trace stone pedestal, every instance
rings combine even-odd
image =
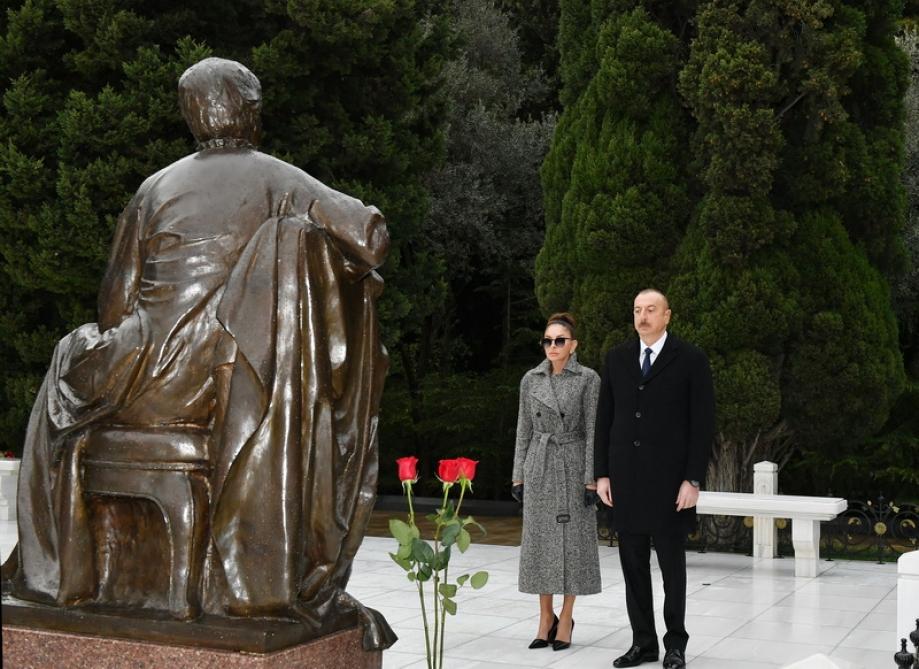
[[[21,601],[4,594],[3,601],[2,654],[4,669],[108,669],[168,667],[172,669],[285,669],[289,667],[325,669],[381,669],[382,651],[363,651],[363,630],[354,619],[346,622],[344,628],[318,631],[298,622],[266,619],[230,619],[207,615],[193,622],[181,622],[153,612],[143,612],[128,618],[110,610],[81,608],[65,610]]]
[[[2,632],[3,666],[7,669],[111,669],[169,667],[173,669],[283,669],[296,667],[306,669],[379,669],[382,665],[382,651],[366,652],[361,647],[362,630],[356,628],[336,633],[283,650],[269,653],[252,653],[134,641],[113,638],[47,631],[4,625]]]
[[[891,648],[899,649],[901,637],[909,640],[909,634],[916,629],[916,621],[919,617],[919,549],[899,556],[898,563],[897,608],[897,625],[895,639],[891,640]],[[912,644],[908,643],[908,650],[913,650]]]

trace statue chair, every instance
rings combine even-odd
[[[161,512],[169,542],[167,553],[169,563],[168,610],[174,618],[185,620],[196,618],[200,613],[200,587],[207,537],[210,462],[208,456],[209,430],[187,426],[147,428],[100,426],[89,429],[60,465],[73,467],[73,474],[80,477],[78,494],[85,505],[90,496],[139,498],[152,501]],[[82,547],[75,546],[73,550],[82,550],[84,559],[69,562],[84,565],[84,574],[67,575],[62,573],[63,598],[72,601],[91,598],[97,587],[96,576],[92,570],[92,558],[85,559],[96,552],[87,523],[78,533],[87,539]],[[77,532],[69,532],[71,543],[78,544]]]

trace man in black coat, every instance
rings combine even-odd
[[[614,525],[619,537],[619,553],[625,581],[627,607],[634,640],[629,651],[614,661],[614,667],[630,667],[659,659],[659,645],[655,629],[650,572],[650,548],[652,539],[663,578],[665,595],[664,614],[667,630],[664,639],[666,669],[682,669],[688,637],[684,624],[686,592],[685,539],[695,526],[695,507],[706,472],[714,434],[715,405],[711,372],[705,353],[666,331],[671,314],[666,296],[658,290],[645,289],[634,300],[633,320],[639,338],[616,347],[607,354],[602,370],[595,436],[595,472],[598,494],[605,505],[614,506]]]

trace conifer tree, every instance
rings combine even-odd
[[[637,3],[610,2],[603,13],[599,3],[592,3],[592,15],[581,2],[562,3],[560,36],[563,112],[542,171],[546,214],[546,238],[536,263],[537,293],[544,312],[571,308],[579,318],[580,354],[590,362],[596,362],[607,348],[628,336],[631,300],[642,287],[665,284],[669,260],[679,242],[691,208],[685,161],[689,122],[673,85],[681,64],[681,49],[673,17],[657,18]]]
[[[709,483],[718,489],[748,490],[752,461],[788,458],[793,449],[838,458],[881,428],[903,386],[903,372],[887,281],[877,265],[889,258],[903,217],[898,126],[903,88],[901,57],[889,51],[888,84],[872,94],[876,111],[867,122],[852,110],[865,107],[860,79],[877,54],[873,41],[882,43],[865,12],[842,3],[777,3],[716,0],[700,4],[697,35],[679,83],[698,125],[692,144],[705,190],[683,243],[672,293],[680,317],[674,327],[705,348],[713,360],[720,423]],[[874,195],[877,210],[870,219],[851,202],[850,193],[858,190],[863,201]],[[864,149],[882,136],[886,151]],[[885,159],[871,164],[870,153],[885,153]],[[831,468],[820,484],[828,485]]]

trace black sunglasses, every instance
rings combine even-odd
[[[573,339],[572,337],[557,337],[553,339],[551,338],[542,338],[541,343],[543,348],[548,348],[554,343],[555,346],[560,348],[566,345],[566,342]]]

